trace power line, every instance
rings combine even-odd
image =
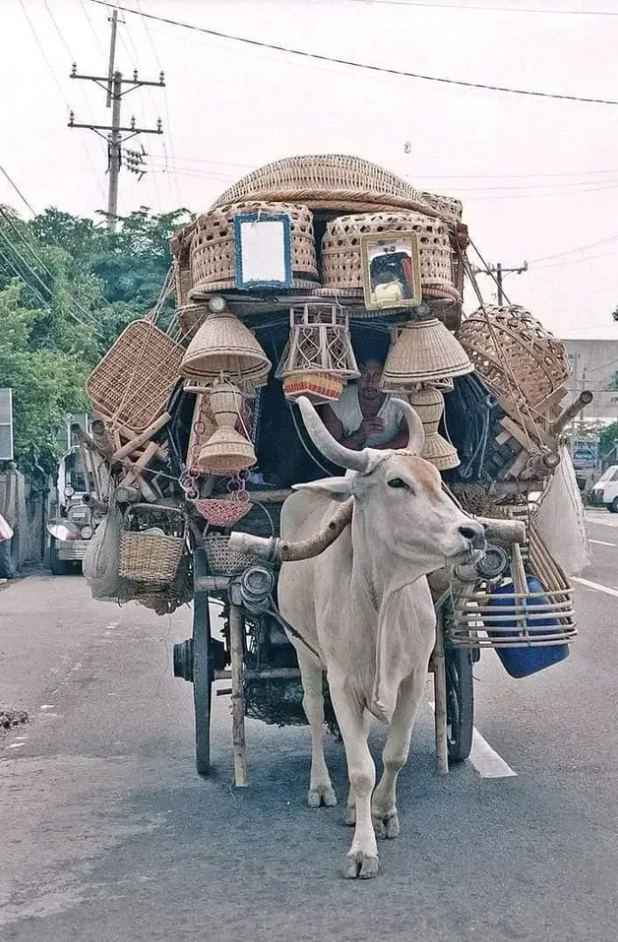
[[[0,165],[0,170],[19,197],[26,206],[33,216],[38,215],[31,205],[27,200],[21,191],[1,164]]]
[[[422,0],[346,0],[352,2],[362,4],[380,6],[425,7],[436,9],[455,9],[461,12],[473,11],[519,13],[547,15],[603,16],[616,17],[618,13],[611,11],[599,11],[577,10],[528,8],[518,7],[507,7],[487,6],[447,3],[433,3]]]
[[[618,234],[601,240],[558,253],[531,260],[531,264],[534,263],[551,260],[565,256],[601,246],[612,242],[618,240]]]
[[[616,251],[610,252],[587,257],[560,261],[544,265],[538,265],[530,263],[531,267],[535,270],[539,270],[541,271],[548,268],[558,267],[566,265],[570,265],[579,264],[598,259],[610,257],[615,257]]]
[[[343,59],[239,36],[195,25],[148,13],[141,13],[143,17],[170,25],[259,48],[266,48],[279,52],[319,61],[323,61],[373,72],[462,87],[513,94],[522,96],[618,106],[618,100],[606,99],[572,95],[520,89],[483,83],[477,83],[449,78],[433,76]],[[115,4],[112,8],[138,15],[137,10]],[[99,5],[110,6],[109,0],[88,0]]]

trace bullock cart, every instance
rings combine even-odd
[[[473,667],[484,649],[494,648],[510,675],[523,676],[565,658],[575,631],[570,588],[556,550],[580,542],[578,501],[569,490],[571,468],[560,434],[589,395],[564,409],[568,364],[565,350],[530,313],[515,305],[485,305],[467,258],[470,243],[459,200],[423,192],[365,160],[334,156],[293,158],[267,166],[240,181],[172,239],[173,267],[159,303],[149,317],[130,324],[88,379],[87,390],[100,419],[87,442],[109,465],[109,489],[97,496],[105,516],[83,567],[96,598],[136,600],[162,614],[193,601],[192,637],[173,647],[174,674],[194,685],[197,770],[207,775],[211,767],[210,729],[213,696],[230,694],[235,784],[248,784],[245,717],[280,725],[305,724],[309,699],[300,679],[304,660],[323,661],[296,602],[287,574],[297,565],[310,575],[313,599],[338,595],[332,576],[315,582],[329,558],[375,554],[385,578],[407,558],[416,568],[401,592],[416,585],[424,615],[424,648],[413,684],[433,673],[437,767],[441,773],[470,755],[473,731]],[[325,511],[306,532],[298,513],[311,491],[340,487],[346,501]],[[478,311],[462,319],[462,298],[466,274],[479,299]],[[332,689],[322,676],[326,725],[338,732]],[[363,619],[373,606],[382,621],[384,597],[370,580]],[[397,659],[398,647],[384,635],[372,640],[375,666],[386,638],[391,667]],[[342,595],[346,632],[353,632],[355,600]],[[560,505],[560,533],[548,526],[544,507]],[[394,712],[377,695],[366,702],[371,713]],[[358,487],[364,480],[374,508],[369,516]],[[413,484],[421,489],[427,513],[415,509]],[[175,314],[165,323],[166,300],[175,294]],[[387,512],[398,537],[384,532]],[[398,624],[411,619],[412,603],[401,613]],[[357,542],[361,510],[365,537]]]

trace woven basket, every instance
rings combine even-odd
[[[234,220],[237,215],[246,213],[287,214],[291,222],[292,273],[294,278],[313,285],[318,276],[312,213],[303,205],[257,201],[239,203],[219,207],[200,217],[197,222],[197,228],[191,244],[191,267],[194,290],[205,290],[214,286],[223,291],[222,284],[233,288],[236,284],[234,237]]]
[[[541,323],[521,306],[490,306],[478,310],[463,322],[456,336],[469,356],[476,370],[497,397],[507,413],[522,406],[536,407],[565,384],[569,374],[568,356],[564,345],[543,327]]]
[[[121,536],[119,576],[137,583],[158,586],[170,585],[175,579],[186,542],[186,529],[182,536],[148,534],[148,533],[124,529]],[[131,508],[125,521],[125,526],[130,523],[135,511]],[[162,512],[181,513],[172,508],[158,507]]]
[[[338,400],[344,389],[344,378],[339,374],[334,374],[318,372],[299,372],[286,375],[283,380],[283,388],[285,397],[290,400],[295,400],[302,396],[306,396],[315,404],[327,403]]]
[[[461,213],[458,201],[432,195],[436,205],[430,205],[425,196],[408,183],[380,166],[354,156],[332,154],[299,156],[279,160],[256,170],[236,183],[215,202],[214,207],[249,199],[283,200],[303,203],[313,210],[333,209],[342,212],[378,211],[393,207],[408,208],[434,216],[440,216],[455,228]]]
[[[363,288],[360,240],[361,234],[378,234],[382,232],[413,231],[418,236],[422,291],[428,288],[433,289],[434,297],[443,288],[447,288],[444,297],[459,296],[453,283],[452,254],[447,227],[440,220],[418,213],[408,212],[343,215],[328,223],[322,242],[322,274],[324,287],[343,289]]]
[[[170,241],[170,247],[173,260],[174,282],[175,292],[178,306],[186,305],[188,293],[192,286],[191,281],[190,258],[190,246],[195,230],[195,222],[191,222],[176,234]]]
[[[197,499],[193,502],[196,509],[211,525],[218,527],[231,527],[249,513],[253,506],[249,499],[227,498],[208,498],[206,499]]]
[[[176,317],[183,335],[187,340],[192,340],[200,326],[203,324],[206,318],[211,312],[207,304],[194,303],[188,302],[176,310]]]
[[[231,576],[239,575],[247,568],[255,563],[255,557],[250,554],[231,550],[229,546],[229,536],[218,534],[206,534],[203,539],[203,545],[207,559],[209,572],[214,575]]]
[[[156,327],[151,320],[141,319],[130,323],[86,380],[86,390],[96,411],[135,432],[142,432],[157,419],[165,409],[171,393],[180,375],[180,366],[185,349]]]

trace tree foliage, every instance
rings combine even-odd
[[[153,216],[145,208],[128,216],[114,234],[87,219],[78,218],[52,207],[30,221],[21,220],[10,208],[0,206],[0,386],[13,388],[15,453],[21,465],[54,460],[57,429],[69,414],[87,409],[83,391],[85,377],[130,321],[149,312],[157,301],[171,263],[169,239],[190,218],[185,210]]]

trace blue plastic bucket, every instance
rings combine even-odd
[[[509,675],[515,678],[526,677],[545,669],[567,658],[570,652],[567,643],[558,645],[542,645],[536,644],[507,648],[499,647],[495,649],[500,661]],[[531,621],[526,630],[530,636],[552,634],[550,629],[563,630],[557,618],[549,616],[542,619]],[[492,598],[486,602],[488,608],[507,607],[516,610],[516,600]],[[547,590],[535,576],[527,575],[528,592],[535,594],[543,593]],[[513,634],[524,637],[520,627],[522,621],[515,618],[511,621],[501,621],[501,627],[511,629]],[[507,583],[493,591],[496,596],[513,594],[514,590],[513,583]],[[536,605],[550,602],[547,596],[533,598],[530,604]],[[503,633],[486,628],[489,637],[499,639]]]

